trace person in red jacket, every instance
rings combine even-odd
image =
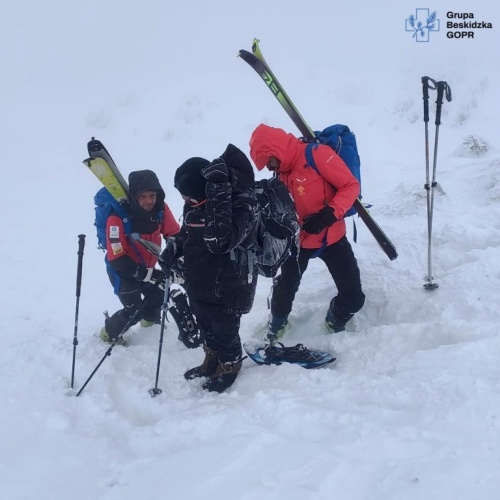
[[[100,338],[104,341],[112,343],[121,342],[120,334],[142,302],[143,295],[147,301],[141,313],[134,318],[134,324],[140,321],[142,326],[150,326],[160,322],[161,308],[163,301],[163,290],[158,286],[153,286],[157,280],[164,280],[164,273],[155,267],[158,259],[141,244],[133,241],[125,232],[124,222],[115,212],[108,217],[106,228],[107,253],[106,257],[108,276],[120,301],[124,307],[105,320],[105,324],[100,333]],[[129,173],[129,204],[127,208],[132,232],[139,233],[141,238],[161,246],[161,240],[177,234],[181,229],[164,200],[165,194],[155,173],[150,170],[142,170]]]
[[[261,124],[253,131],[250,141],[250,155],[258,170],[266,167],[285,183],[294,201],[301,229],[299,255],[291,255],[282,266],[280,275],[274,284],[271,302],[271,318],[266,329],[265,340],[274,340],[283,334],[301,278],[311,258],[318,257],[324,261],[337,287],[337,295],[331,299],[325,320],[330,331],[339,332],[344,331],[346,323],[362,308],[365,298],[361,284],[359,269],[350,244],[346,237],[346,228],[343,216],[351,208],[359,193],[359,183],[339,156],[328,146],[320,145],[313,150],[314,160],[321,175],[308,165],[305,156],[306,143],[281,129]]]

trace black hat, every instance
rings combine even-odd
[[[174,185],[182,195],[200,201],[204,200],[206,198],[205,191],[205,185],[206,181],[200,171],[210,163],[208,160],[198,157],[194,157],[185,161],[176,171],[174,179]]]

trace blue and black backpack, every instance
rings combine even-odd
[[[96,194],[94,198],[95,208],[95,224],[98,243],[98,248],[106,252],[106,225],[108,217],[114,212],[122,219],[126,236],[130,235],[132,231],[131,219],[130,219],[124,206],[117,201],[107,189],[106,187],[102,187]]]
[[[326,127],[323,131],[314,131],[315,138],[312,142],[306,139],[301,139],[305,142],[310,142],[306,148],[305,154],[308,165],[312,167],[319,175],[320,173],[316,165],[313,156],[313,151],[319,144],[323,144],[327,145],[335,151],[346,164],[361,186],[360,158],[358,152],[355,134],[350,130],[348,126],[340,124],[337,124]],[[356,210],[353,206],[344,216],[344,218],[356,214]],[[361,191],[359,197],[361,199]]]
[[[115,212],[122,220],[125,233],[131,247],[136,253],[140,260],[143,261],[134,241],[130,236],[132,233],[132,219],[129,215],[125,206],[119,203],[104,186],[96,194],[94,198],[95,208],[95,217],[94,226],[95,224],[98,243],[98,248],[106,251],[107,247],[106,242],[106,226],[108,217]],[[120,278],[110,265],[106,255],[105,261],[108,273],[115,277],[114,286],[114,292],[118,295],[120,282]],[[160,222],[163,217],[163,210],[157,213]]]

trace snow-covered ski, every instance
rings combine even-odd
[[[271,345],[254,339],[250,339],[243,343],[244,350],[253,361],[261,365],[272,365],[270,364],[280,365],[286,363],[296,364],[307,369],[314,368],[333,362],[337,359],[331,353],[324,351],[310,350],[301,344],[291,347],[286,347],[278,341]]]

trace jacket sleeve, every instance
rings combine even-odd
[[[121,276],[126,277],[132,277],[136,270],[138,265],[129,255],[130,248],[126,237],[122,219],[116,215],[112,215],[107,219],[106,232],[107,258],[110,266]]]
[[[207,200],[206,205],[206,213],[204,239],[205,243],[210,251],[215,254],[221,254],[229,252],[245,240],[253,226],[254,216],[252,200],[248,194],[244,193],[240,194],[233,201],[232,196],[232,188],[230,182],[218,183],[213,183],[207,182],[206,187]]]
[[[353,175],[342,159],[328,146],[320,146],[313,149],[313,154],[316,165],[321,175],[328,183],[334,187],[336,191],[333,197],[327,201],[328,205],[332,207],[337,219],[342,219],[344,215],[352,206],[359,194],[360,190],[360,186],[358,181]]]
[[[178,234],[180,230],[180,227],[167,204],[165,202],[164,207],[164,213],[161,230],[162,234],[165,238]]]

